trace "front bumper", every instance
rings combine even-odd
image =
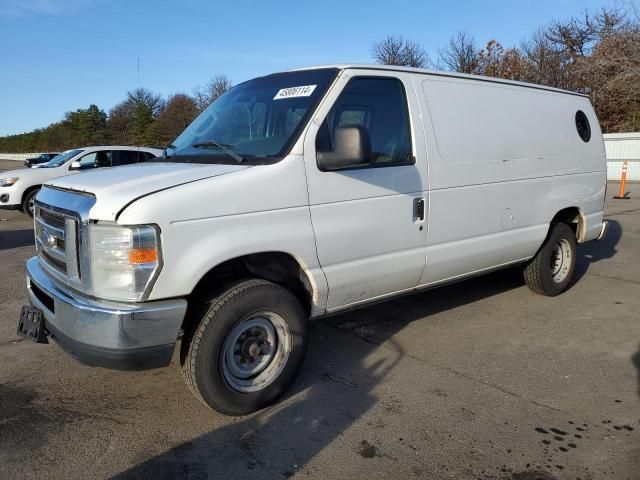
[[[167,366],[170,362],[187,307],[187,301],[183,299],[132,304],[108,302],[89,298],[54,283],[42,269],[38,257],[31,257],[26,265],[28,298],[31,304],[44,312],[46,333],[69,354],[83,364],[120,370],[142,370]]]
[[[607,221],[603,221],[602,224],[600,232],[596,240],[601,240],[607,235],[609,227],[609,222]]]
[[[9,187],[0,187],[0,209],[10,210],[21,209],[21,202],[18,194],[14,186]]]

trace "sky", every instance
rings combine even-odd
[[[466,30],[481,44],[494,38],[507,47],[515,45],[539,27],[555,20],[567,19],[584,11],[617,5],[623,0],[469,0],[430,1],[380,0],[264,1],[230,0],[223,1],[165,0],[0,0],[0,136],[29,131],[62,119],[65,112],[87,107],[93,103],[106,111],[125,98],[126,92],[138,86],[137,63],[140,58],[140,86],[164,95],[191,91],[217,74],[226,74],[236,83],[261,75],[302,66],[333,63],[371,63],[371,46],[389,34],[399,34],[422,45],[433,56],[457,31]]]

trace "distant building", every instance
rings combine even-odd
[[[634,181],[640,181],[640,132],[634,132],[632,133],[624,133],[604,134],[604,139],[607,161],[607,176],[609,180],[620,180],[622,165],[624,160],[628,160],[628,167],[627,180]]]

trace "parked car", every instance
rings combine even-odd
[[[42,153],[38,156],[33,158],[26,159],[24,163],[25,167],[30,168],[36,165],[43,164],[48,162],[56,156],[59,155],[59,151],[58,153]]]
[[[567,289],[576,265],[576,244],[604,237],[608,225],[602,217],[606,182],[605,152],[599,123],[587,97],[551,88],[503,80],[390,66],[335,65],[280,73],[250,80],[234,87],[214,102],[154,162],[49,181],[36,197],[36,255],[27,262],[29,306],[24,306],[19,325],[20,334],[42,343],[49,337],[84,364],[127,370],[168,366],[180,337],[180,364],[189,389],[210,407],[226,414],[246,414],[274,402],[291,384],[303,360],[308,339],[308,320],[407,293],[430,288],[509,266],[521,265],[527,285],[536,293],[553,297]]]
[[[48,162],[40,165],[36,168],[20,169],[0,173],[0,209],[7,209],[20,210],[33,217],[33,201],[43,183],[55,178],[86,171],[96,168],[107,167],[143,162],[162,154],[162,149],[142,147],[120,146],[95,146],[68,150],[58,155]]]

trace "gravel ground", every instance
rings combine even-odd
[[[117,372],[80,366],[54,345],[42,346],[19,340],[15,332],[19,310],[25,299],[23,264],[34,252],[31,220],[17,212],[0,211],[0,478],[181,478],[204,479],[307,478],[554,479],[640,478],[640,185],[630,186],[632,201],[611,200],[617,184],[610,184],[606,210],[612,227],[606,240],[579,246],[576,282],[565,294],[555,298],[537,297],[525,287],[518,271],[510,270],[396,300],[318,322],[312,331],[309,353],[297,383],[280,404],[242,419],[225,417],[208,410],[186,391],[175,357],[171,368],[137,373]]]

